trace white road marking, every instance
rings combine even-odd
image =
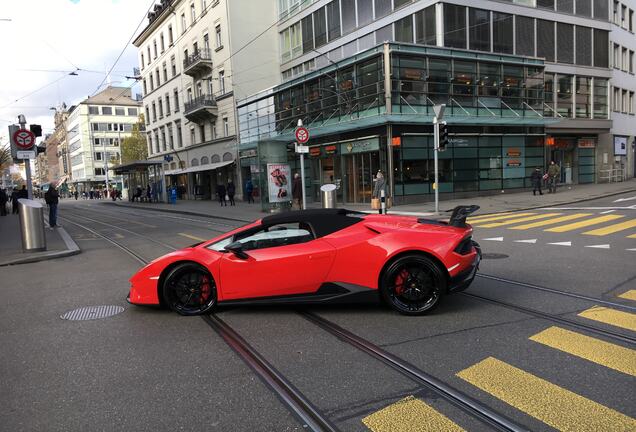
[[[493,238],[485,238],[481,240],[483,241],[496,241],[503,242],[504,238],[502,237],[497,237]]]
[[[624,198],[620,198],[616,200],[612,201],[615,202],[622,202],[627,201],[636,200],[636,196],[632,196],[634,197]]]
[[[617,211],[615,210],[608,210],[606,211],[600,212],[600,214],[606,214],[611,213]]]
[[[547,243],[550,245],[569,246],[572,246],[572,242],[570,241],[566,241],[568,242],[561,242]]]
[[[601,245],[594,245],[584,246],[587,248],[591,248],[606,249],[610,249],[610,245],[608,244],[603,244]]]
[[[636,205],[625,207],[614,206],[592,207],[550,207],[535,209],[533,210],[550,210],[548,211],[557,210],[636,210]]]
[[[538,239],[530,239],[526,240],[516,240],[513,242],[522,243],[536,244],[537,240]]]
[[[636,248],[631,248],[629,249],[625,249],[628,251],[636,251]]]

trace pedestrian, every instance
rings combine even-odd
[[[536,167],[534,171],[532,172],[531,177],[531,182],[533,189],[533,195],[536,195],[537,190],[541,196],[543,194],[541,189],[542,185],[542,178],[543,176],[539,167]]]
[[[12,214],[18,214],[18,206],[19,192],[16,186],[14,188],[11,195],[12,210]]]
[[[254,187],[251,178],[246,179],[245,189],[248,203],[252,203],[254,202],[253,195],[252,197]]]
[[[376,175],[374,187],[372,197],[373,198],[380,200],[380,205],[378,209],[379,214],[383,214],[381,203],[382,191],[384,191],[385,199],[385,205],[388,198],[386,195],[386,181],[382,172],[379,170]]]
[[[76,189],[73,193],[74,199],[77,200],[78,200],[78,192]]]
[[[299,173],[295,173],[294,178],[292,184],[292,189],[293,207],[299,210],[303,210],[302,199],[302,180]]]
[[[558,180],[560,175],[560,165],[556,164],[554,160],[552,160],[549,165],[547,175],[548,173],[548,183],[549,193],[556,193],[556,189]]]
[[[219,202],[221,206],[227,206],[226,197],[225,199],[226,193],[226,189],[225,185],[221,184],[218,184],[216,190]]]
[[[54,185],[51,185],[48,190],[45,194],[45,201],[49,207],[49,227],[53,228],[57,227],[57,209],[59,201],[59,194],[57,190]]]
[[[0,216],[6,216],[7,212],[6,205],[8,201],[8,196],[3,188],[0,188]]]
[[[234,196],[235,194],[235,186],[232,180],[233,179],[228,179],[227,190],[227,194],[231,206],[235,206]]]

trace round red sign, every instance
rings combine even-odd
[[[309,138],[309,130],[304,127],[298,127],[295,132],[295,136],[298,143],[300,144],[304,144],[308,142]]]
[[[22,129],[15,132],[13,136],[13,139],[18,149],[23,150],[30,150],[35,143],[35,135],[31,131]]]

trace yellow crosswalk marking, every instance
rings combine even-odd
[[[636,238],[636,234],[632,234],[632,235],[627,236],[627,238]]]
[[[584,359],[632,376],[636,376],[636,351],[581,334],[553,326],[529,338],[531,340]]]
[[[491,228],[498,227],[515,224],[516,223],[524,222],[552,217],[561,215],[563,213],[548,213],[540,215],[530,216],[520,218],[505,220],[507,221],[494,222],[482,225],[478,222],[476,227],[485,228]]]
[[[621,231],[632,228],[636,227],[636,219],[632,219],[632,220],[619,223],[605,227],[585,232],[582,234],[589,235],[602,236],[615,233]]]
[[[636,290],[630,290],[618,295],[618,297],[630,300],[636,301]]]
[[[513,218],[517,217],[534,215],[537,213],[519,213],[517,214],[509,214],[501,216],[502,215],[496,216],[491,216],[483,218],[477,220],[469,218],[468,222],[472,224],[475,223],[488,222],[497,220],[501,220]]]
[[[602,431],[606,432],[617,431],[636,430],[636,420],[600,404],[494,358],[490,357],[456,374],[461,378],[473,385],[558,430],[567,431]]]
[[[495,217],[511,215],[512,213],[514,216],[514,213],[508,212],[504,212],[502,213],[490,214],[486,215],[482,215],[470,217],[469,216],[467,220],[471,221],[475,221],[487,218],[491,218]]]
[[[593,225],[618,219],[625,217],[621,215],[606,215],[582,221],[564,225],[547,229],[544,231],[553,232],[566,232]]]
[[[362,421],[372,432],[408,432],[412,431],[423,432],[435,432],[439,431],[458,432],[465,431],[463,429],[446,417],[425,403],[410,396],[365,417]]]
[[[544,226],[558,223],[572,220],[593,215],[590,213],[578,213],[576,214],[568,215],[552,219],[535,222],[508,228],[515,230],[524,230]]]
[[[630,313],[608,308],[599,306],[595,306],[578,314],[578,316],[629,330],[636,332],[636,314],[632,314]]]
[[[207,240],[196,236],[195,236],[185,233],[178,233],[178,235],[191,239],[198,241],[205,241]]]

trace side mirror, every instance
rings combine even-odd
[[[231,243],[225,247],[225,251],[226,250],[232,253],[236,256],[241,259],[248,259],[249,256],[243,251],[243,246],[241,242],[237,241],[232,243]]]

